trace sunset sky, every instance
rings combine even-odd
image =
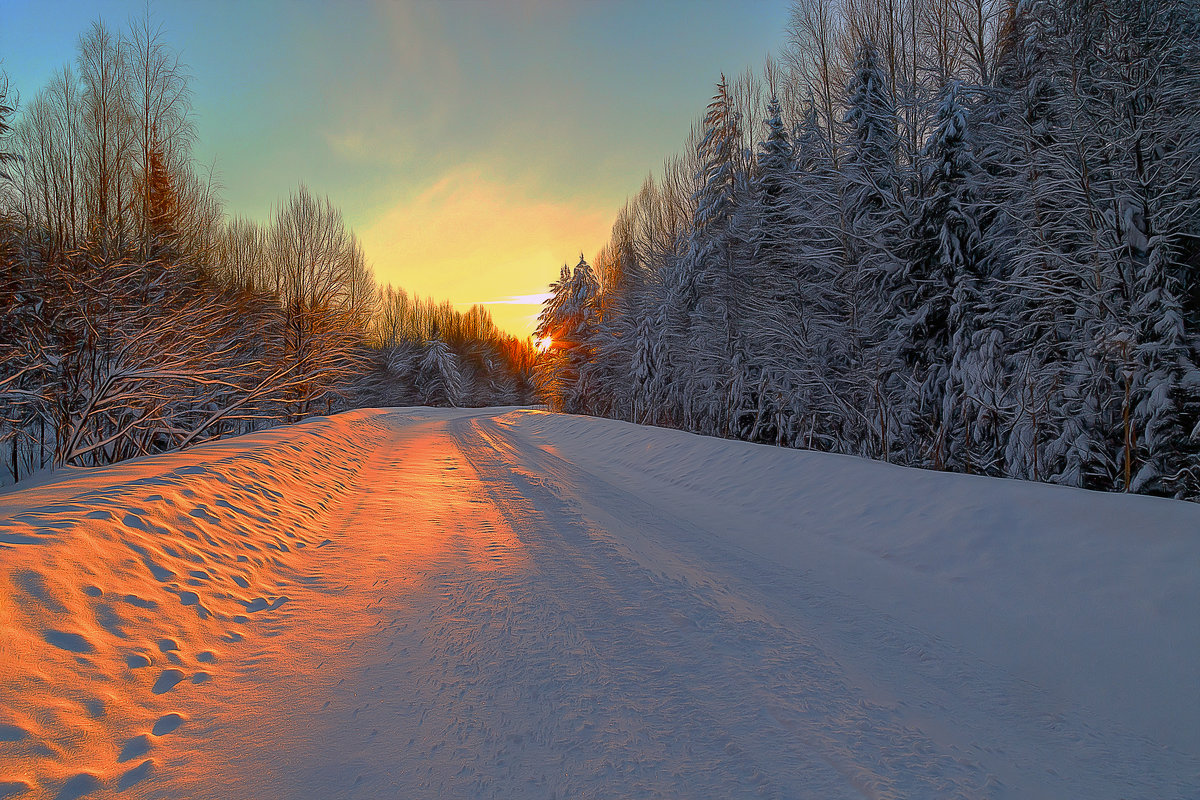
[[[192,72],[199,161],[215,166],[228,212],[266,221],[275,205],[300,182],[331,198],[360,236],[379,281],[456,303],[488,302],[498,324],[519,335],[531,332],[537,299],[564,263],[595,255],[624,199],[682,143],[693,120],[702,114],[720,74],[756,67],[783,43],[788,0],[686,0],[631,2],[525,0],[364,2],[151,2],[151,14]],[[59,66],[74,59],[76,38],[98,16],[117,29],[145,11],[145,2],[6,0],[0,20],[0,58],[14,88],[30,100]]]

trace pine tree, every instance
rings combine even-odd
[[[599,286],[594,272],[581,253],[580,259],[572,273],[564,309],[566,325],[563,336],[570,372],[574,377],[573,383],[569,384],[564,399],[564,409],[569,413],[593,413],[600,400],[596,373],[591,367],[595,362],[595,345],[599,313],[598,302]]]
[[[557,330],[558,349],[545,357],[558,405],[707,433],[845,452],[950,469],[1095,487],[1200,498],[1200,173],[1194,166],[1200,143],[1200,5],[1169,0],[1014,0],[1008,4],[993,70],[977,58],[989,85],[966,88],[950,81],[937,104],[921,104],[918,74],[898,76],[867,41],[859,49],[847,86],[844,123],[824,128],[811,108],[789,129],[774,97],[765,105],[765,135],[753,159],[741,149],[740,120],[723,78],[704,118],[697,145],[663,177],[669,209],[640,232],[622,219],[598,261],[605,288],[577,294],[590,270],[565,271],[543,313],[542,332]],[[904,94],[903,121],[891,91]]]
[[[838,451],[848,449],[847,428],[857,427],[857,409],[850,408],[842,376],[850,374],[853,361],[849,345],[850,299],[846,294],[847,287],[840,178],[833,159],[835,149],[829,133],[821,127],[817,111],[810,101],[794,144],[796,201],[793,249],[798,260],[794,290],[797,324],[792,333],[792,369],[788,379],[792,399],[790,439],[795,446]]]

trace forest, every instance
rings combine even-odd
[[[538,368],[538,392],[553,408],[783,446],[856,455],[903,465],[1200,500],[1200,3],[1166,0],[800,0],[792,6],[786,51],[755,72],[718,83],[713,101],[681,150],[627,202],[597,258],[564,269],[541,313],[538,335],[553,342]]]
[[[216,180],[192,156],[196,134],[189,90],[189,71],[147,15],[118,32],[97,21],[79,39],[76,58],[26,103],[0,74],[0,459],[0,485],[64,465],[95,466],[352,407],[410,405],[506,405],[531,399],[533,346],[499,330],[481,305],[462,313],[448,303],[419,300],[394,287],[377,285],[358,241],[330,200],[300,185],[279,203],[266,224],[225,214]]]

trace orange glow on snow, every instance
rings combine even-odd
[[[205,796],[214,785],[232,787],[229,796],[254,796],[236,790],[245,776],[210,752],[206,738],[167,734],[182,726],[186,733],[221,720],[222,730],[249,736],[266,729],[305,759],[319,756],[305,751],[336,735],[337,716],[322,711],[338,693],[343,669],[364,668],[347,642],[369,643],[418,606],[442,571],[500,581],[530,569],[527,549],[507,520],[533,514],[525,500],[478,474],[477,455],[465,454],[442,420],[415,418],[391,429],[360,411],[302,426],[304,447],[291,443],[297,429],[286,427],[136,462],[9,494],[0,503],[0,650],[0,731],[10,738],[1,777],[32,786],[131,786],[149,775],[186,791],[177,796]],[[286,665],[287,671],[265,681],[246,665]],[[263,752],[262,741],[247,739],[232,746],[243,753]],[[345,583],[341,571],[370,578]],[[443,664],[422,664],[435,678]],[[56,742],[52,753],[39,743]]]

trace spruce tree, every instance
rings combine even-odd
[[[464,382],[459,360],[446,342],[438,336],[435,329],[433,338],[429,339],[425,344],[417,372],[417,384],[421,392],[421,402],[425,405],[457,407],[461,405],[465,392]]]
[[[686,255],[679,260],[674,278],[675,305],[684,324],[673,328],[680,350],[679,369],[672,387],[686,426],[714,435],[727,435],[730,431],[735,388],[742,380],[733,376],[736,344],[737,295],[735,281],[735,237],[734,220],[739,200],[740,178],[736,162],[740,146],[740,116],[733,106],[723,75],[703,122],[704,133],[697,147],[697,160],[700,166],[693,203],[695,207]]]
[[[975,213],[973,190],[977,172],[968,135],[968,111],[959,98],[960,85],[953,81],[944,91],[935,120],[936,126],[921,154],[924,162],[923,189],[914,248],[899,296],[904,340],[902,355],[920,385],[919,412],[913,416],[930,449],[929,460],[934,467],[971,470],[969,451],[969,426],[975,415],[972,359],[981,281],[982,237]]]
[[[738,292],[746,299],[739,352],[746,354],[742,372],[747,380],[736,405],[735,432],[748,440],[787,443],[792,439],[794,404],[791,377],[797,366],[796,338],[800,324],[799,249],[802,239],[796,167],[791,137],[783,121],[778,99],[771,97],[765,121],[766,137],[759,146],[750,185],[750,200],[745,213],[747,263],[739,271]]]
[[[846,135],[841,163],[843,264],[842,289],[848,304],[847,328],[851,363],[845,377],[854,417],[847,420],[853,451],[888,459],[898,436],[900,402],[906,387],[897,385],[894,365],[898,344],[892,334],[893,292],[903,272],[906,221],[907,217],[899,161],[898,117],[877,50],[869,40],[860,46],[847,90],[845,125]]]

